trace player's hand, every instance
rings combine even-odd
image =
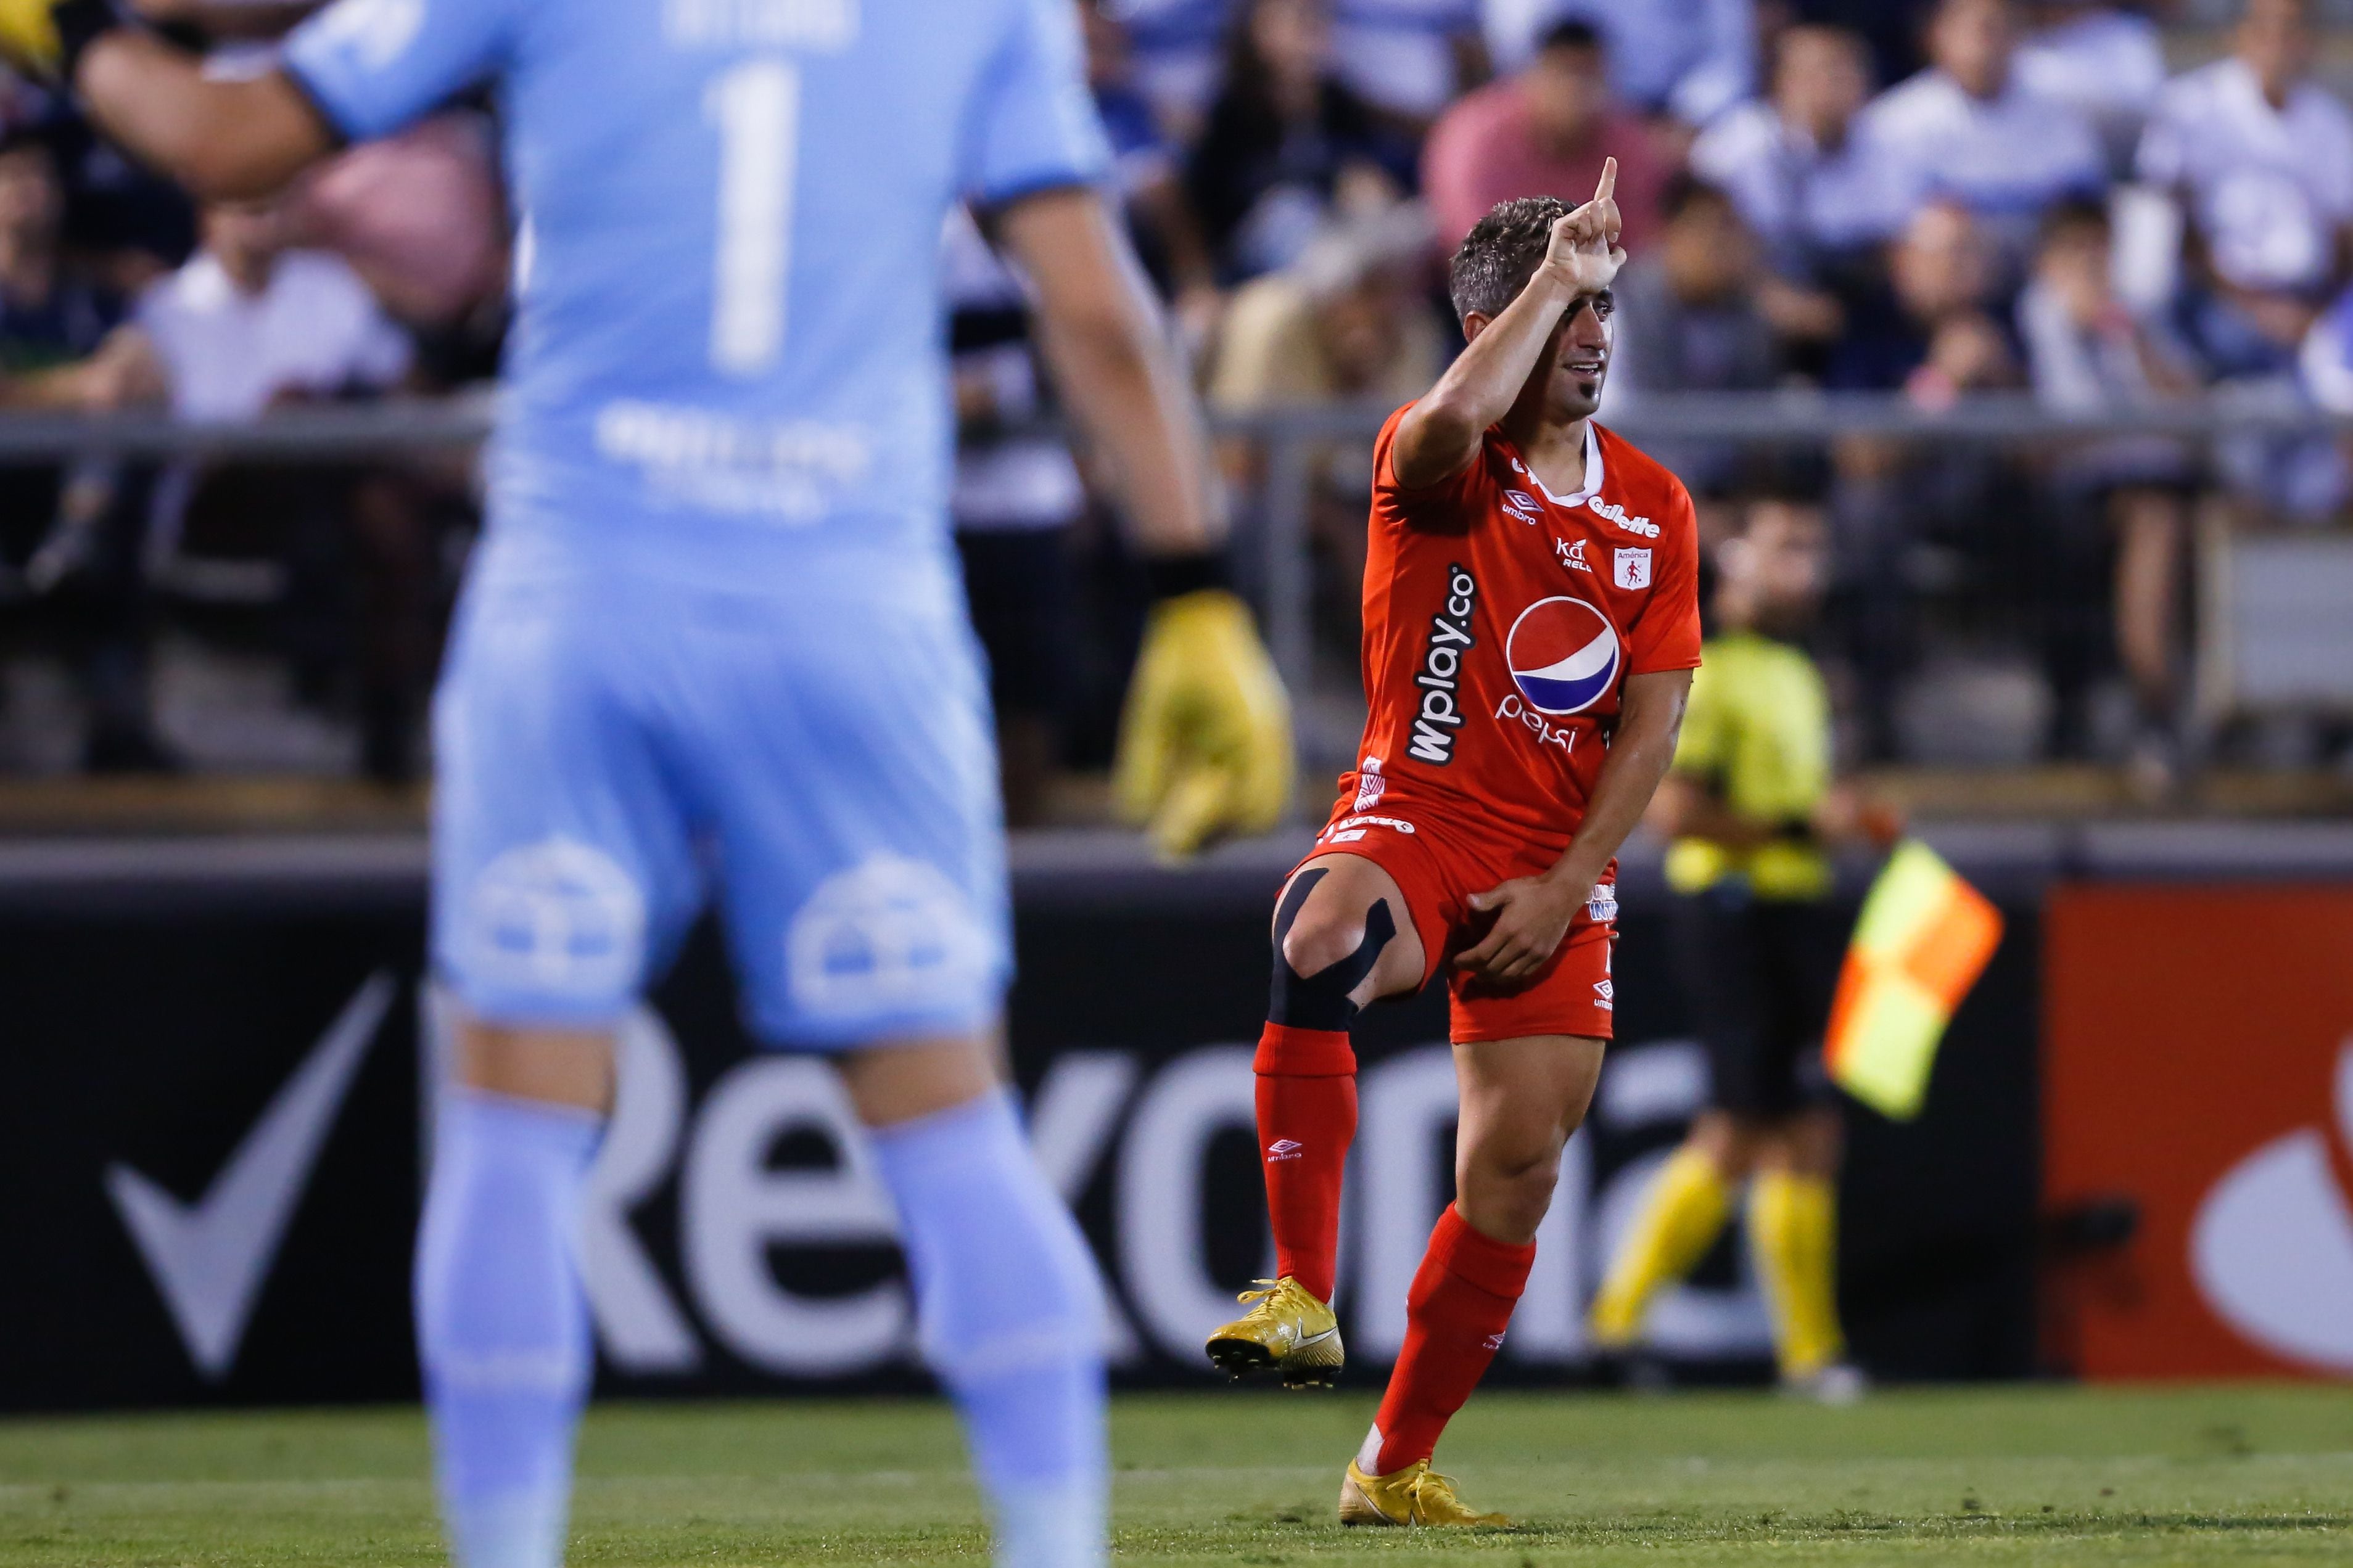
[[[1145,826],[1163,858],[1185,858],[1221,834],[1266,832],[1278,825],[1291,797],[1295,771],[1290,700],[1245,604],[1229,591],[1211,587],[1169,598],[1154,608],[1127,698],[1113,775],[1115,803],[1124,818]]]
[[[51,82],[63,80],[81,45],[121,20],[109,0],[0,0],[0,59],[36,79]]]
[[[1479,942],[1456,958],[1455,965],[1493,982],[1511,982],[1525,978],[1549,960],[1562,941],[1577,913],[1589,897],[1591,883],[1542,876],[1510,879],[1487,891],[1471,896],[1467,902],[1473,912],[1494,912],[1494,921]]]
[[[1564,215],[1553,224],[1544,267],[1575,295],[1598,293],[1609,288],[1628,257],[1620,245],[1620,217],[1614,195],[1618,164],[1612,157],[1606,162],[1592,200]]]

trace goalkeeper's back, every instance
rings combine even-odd
[[[996,203],[1038,188],[1092,181],[1105,162],[1069,0],[337,0],[289,39],[284,67],[336,130],[353,139],[385,133],[477,83],[499,92],[517,223],[517,300],[492,508],[502,526],[675,530],[678,547],[739,535],[718,518],[750,518],[865,545],[929,543],[942,527],[950,449],[936,265],[943,216],[957,198]]]

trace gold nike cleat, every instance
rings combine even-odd
[[[1279,1371],[1287,1387],[1331,1386],[1344,1363],[1344,1348],[1333,1310],[1288,1276],[1277,1280],[1259,1282],[1262,1289],[1241,1293],[1237,1300],[1251,1304],[1250,1311],[1208,1337],[1205,1349],[1211,1362],[1237,1380],[1251,1373]]]
[[[1387,1476],[1369,1476],[1353,1459],[1348,1466],[1338,1503],[1339,1520],[1345,1526],[1506,1528],[1512,1521],[1503,1514],[1474,1512],[1457,1498],[1451,1479],[1432,1470],[1426,1458]]]

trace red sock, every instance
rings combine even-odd
[[[1257,1126],[1280,1275],[1290,1276],[1323,1301],[1333,1300],[1343,1172],[1357,1120],[1356,1059],[1345,1031],[1313,1030],[1267,1023],[1255,1056]]]
[[[1375,1423],[1377,1449],[1373,1473],[1386,1475],[1430,1457],[1448,1421],[1468,1398],[1494,1356],[1529,1273],[1536,1249],[1533,1244],[1514,1246],[1493,1240],[1472,1230],[1451,1204],[1440,1218],[1409,1292],[1408,1332]]]

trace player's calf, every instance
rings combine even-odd
[[[1401,892],[1388,873],[1362,857],[1321,857],[1294,874],[1278,902],[1273,922],[1269,1015],[1256,1056],[1258,1130],[1277,1256],[1277,1279],[1240,1298],[1251,1310],[1210,1336],[1204,1348],[1210,1361],[1235,1377],[1273,1371],[1293,1387],[1331,1384],[1344,1363],[1341,1338],[1332,1311],[1342,1174],[1357,1119],[1355,1058],[1347,1030],[1357,1010],[1371,998],[1419,984],[1423,955]]]

